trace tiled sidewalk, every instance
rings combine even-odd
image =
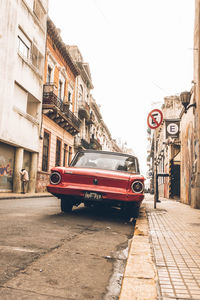
[[[144,202],[146,209],[149,225],[150,237],[152,244],[158,276],[158,281],[160,289],[160,299],[191,299],[200,300],[200,210],[194,209],[187,205],[180,203],[179,202],[161,198],[162,202],[157,204],[157,208],[153,209],[153,196],[147,196]]]

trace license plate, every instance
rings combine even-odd
[[[98,193],[94,192],[86,192],[85,195],[85,199],[88,200],[94,200],[98,201],[102,199],[102,195]]]

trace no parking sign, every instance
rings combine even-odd
[[[163,120],[163,116],[162,111],[158,109],[155,109],[151,111],[148,115],[147,119],[147,123],[149,128],[154,129],[158,128],[161,124]]]

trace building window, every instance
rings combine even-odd
[[[48,133],[44,131],[43,146],[43,150],[42,165],[42,171],[48,172],[49,158],[49,151],[50,137],[49,133]]]
[[[21,54],[25,57],[28,58],[29,56],[29,48],[22,39],[18,36],[18,50],[20,53]]]
[[[63,165],[65,168],[67,161],[67,155],[68,149],[67,148],[67,144],[64,144],[63,155]]]
[[[42,55],[34,44],[32,44],[32,62],[33,66],[37,68],[41,73],[42,70],[42,61],[43,57]]]
[[[52,69],[49,65],[48,67],[47,74],[47,83],[50,83],[51,82],[52,74]]]
[[[63,83],[60,79],[59,81],[59,85],[58,94],[59,99],[63,100]]]
[[[69,146],[69,150],[68,163],[68,167],[70,165],[72,158],[72,148],[73,147]]]
[[[68,102],[71,102],[71,92],[69,90],[68,95]]]
[[[68,89],[68,96],[69,108],[71,112],[72,110],[72,104],[73,90],[72,86],[69,84]]]
[[[44,19],[45,15],[45,12],[40,3],[39,0],[34,0],[34,2],[33,11],[35,15],[42,24],[44,25],[45,17]]]
[[[58,138],[56,144],[56,159],[55,164],[56,166],[60,166],[61,162],[61,142]]]
[[[83,99],[83,88],[81,84],[80,86],[79,99],[81,102]]]
[[[43,72],[43,63],[42,65],[43,60],[43,56],[37,48],[26,36],[20,28],[19,27],[18,36],[18,53],[30,63],[41,73]]]
[[[18,38],[18,51],[23,57],[28,59],[30,57],[30,53],[31,43],[30,41],[25,35],[22,31],[23,30],[19,29]]]

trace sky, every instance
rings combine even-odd
[[[177,95],[183,91],[191,89],[193,77],[193,45],[194,23],[194,0],[49,0],[49,15],[57,28],[61,29],[61,36],[64,42],[69,45],[77,45],[85,62],[89,63],[94,88],[92,94],[100,108],[103,119],[107,126],[113,139],[119,139],[127,143],[127,147],[132,149],[139,160],[141,172],[146,176],[147,138],[147,117],[152,108],[160,108],[166,96]]]

